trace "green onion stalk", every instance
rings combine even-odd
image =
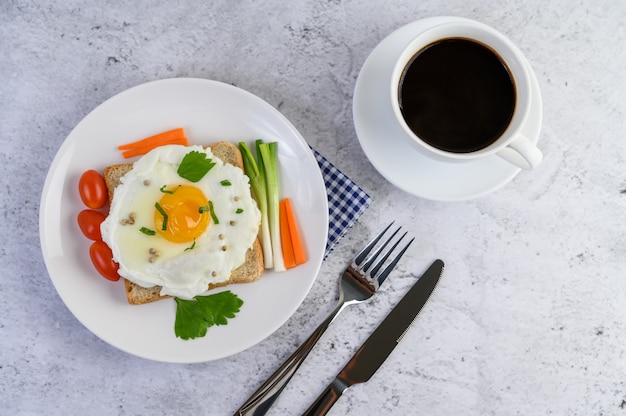
[[[251,186],[255,194],[261,215],[260,240],[263,251],[265,268],[269,269],[274,267],[272,247],[269,227],[267,201],[265,178],[265,174],[261,172],[254,156],[248,147],[244,142],[239,142],[239,148],[242,154],[244,165],[244,171],[249,178]]]
[[[286,270],[283,257],[281,240],[279,206],[280,199],[279,178],[277,150],[277,142],[265,143],[261,143],[257,140],[257,149],[265,174],[266,191],[269,226],[274,262],[274,270],[280,272]]]

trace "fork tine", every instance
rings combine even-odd
[[[367,272],[374,263],[380,254],[385,248],[389,244],[399,231],[400,231],[401,227],[398,227],[389,238],[378,247],[370,256],[365,263],[361,268],[362,272]]]
[[[382,284],[399,261],[400,259],[414,240],[414,238],[412,238],[404,247],[401,251],[383,271],[377,278],[378,280],[379,285],[383,285]]]
[[[389,238],[380,245],[368,258],[360,269],[364,273],[368,271],[374,262],[380,254],[396,235],[400,231],[401,227],[398,227]]]
[[[359,252],[355,258],[354,262],[356,265],[360,265],[372,249],[377,243],[380,239],[391,226],[396,221],[392,221],[389,225],[376,236]]]
[[[396,248],[398,245],[407,234],[407,232],[405,232],[394,244],[386,253],[380,260],[378,260],[374,266],[374,268],[370,271],[370,275],[374,277],[383,265],[384,263]]]

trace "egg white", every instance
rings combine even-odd
[[[246,252],[252,245],[257,236],[261,219],[261,214],[250,192],[249,178],[239,168],[225,163],[201,146],[189,146],[170,145],[156,148],[135,162],[132,169],[121,179],[121,183],[115,190],[108,217],[101,225],[102,237],[112,250],[114,259],[119,265],[119,275],[143,287],[162,286],[161,294],[189,299],[206,291],[209,284],[228,280],[232,270],[244,263]],[[195,186],[212,202],[218,225],[212,219],[206,231],[193,241],[182,243],[172,243],[158,234],[150,236],[140,232],[141,227],[155,230],[154,218],[155,204],[164,195],[160,188],[166,184],[168,190],[178,184]],[[178,167],[185,155],[192,151],[203,152],[217,164],[199,181],[194,183],[180,177],[177,172]],[[135,216],[133,224],[123,224],[132,212]],[[229,187],[222,184],[223,180],[230,181]],[[158,252],[158,257],[151,255],[150,250]]]

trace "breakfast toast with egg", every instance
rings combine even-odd
[[[223,286],[234,283],[246,283],[258,280],[262,275],[264,271],[264,266],[262,249],[258,237],[246,253],[245,260],[243,264],[233,270],[229,280],[215,284],[210,284],[208,289]],[[124,280],[128,302],[135,305],[147,303],[170,297],[160,295],[161,287],[157,286],[145,288],[134,283],[124,278]],[[224,162],[237,167],[243,170],[243,161],[242,156],[237,146],[228,142],[217,142],[208,146],[215,157],[219,158]],[[115,189],[119,184],[121,179],[127,172],[131,170],[133,165],[131,163],[108,166],[104,170],[104,176],[109,195],[109,200],[112,200]]]

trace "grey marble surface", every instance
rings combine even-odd
[[[398,270],[372,302],[347,310],[325,335],[270,412],[275,415],[302,413],[332,378],[432,259],[439,257],[446,262],[446,274],[425,310],[387,361],[369,382],[349,389],[331,411],[332,415],[626,415],[626,113],[626,3],[621,0],[435,1],[301,1],[287,4],[280,1],[112,1],[106,2],[5,0],[0,3],[0,193],[0,270],[0,415],[230,415],[315,328],[335,303],[337,277],[356,248],[393,216],[418,238]],[[222,360],[192,365],[163,364],[131,356],[106,344],[83,327],[64,305],[48,277],[39,242],[39,202],[48,167],[64,139],[83,117],[110,96],[144,82],[171,77],[195,77],[235,83],[277,107],[312,145],[373,196],[374,203],[323,264],[318,278],[300,308],[280,329],[254,347]],[[537,170],[521,173],[497,192],[466,202],[435,202],[412,196],[390,185],[372,167],[359,146],[352,119],[352,96],[358,71],[371,50],[390,32],[411,21],[440,14],[474,18],[503,32],[519,46],[535,70],[543,97],[544,117],[539,146],[546,157]]]

